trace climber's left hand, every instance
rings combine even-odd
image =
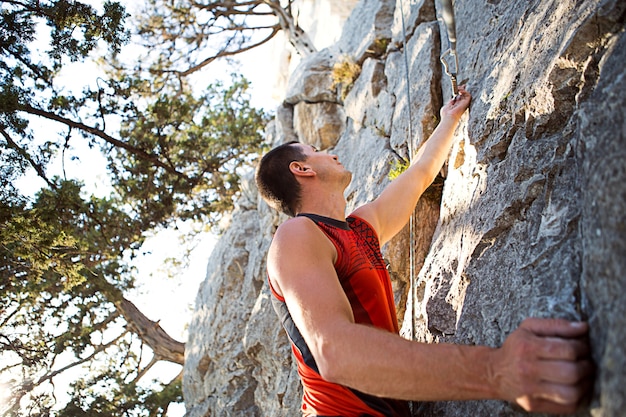
[[[462,115],[469,106],[471,101],[471,94],[467,92],[464,85],[458,88],[459,91],[458,95],[453,98],[444,106],[442,108],[440,112],[442,118],[449,117],[454,119],[459,120]]]

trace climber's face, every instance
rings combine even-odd
[[[318,179],[322,181],[337,182],[341,184],[345,187],[349,184],[352,176],[351,172],[343,166],[336,155],[331,154],[326,151],[320,151],[313,146],[301,144],[302,150],[306,157],[306,159],[303,164],[305,169],[314,172]]]

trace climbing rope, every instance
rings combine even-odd
[[[413,157],[413,141],[412,118],[411,104],[410,85],[410,74],[407,50],[407,39],[403,5],[405,1],[400,1],[401,13],[401,17],[403,41],[403,51],[405,68],[406,86],[406,95],[408,114],[409,119],[408,124],[409,139],[408,144],[408,164],[411,164]],[[416,292],[414,278],[415,274],[414,243],[414,213],[412,213],[409,220],[409,286],[411,301],[411,316],[410,339],[415,341],[415,300]]]
[[[409,115],[408,129],[409,133],[409,163],[413,156],[412,151],[412,141],[413,137],[412,126],[411,101],[410,90],[410,84],[409,63],[407,53],[407,41],[405,21],[404,16],[403,2],[402,0],[400,5],[401,9],[401,20],[402,24],[403,44],[403,52],[405,68],[406,86],[406,91],[407,107]]]

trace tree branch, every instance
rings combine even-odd
[[[56,189],[56,185],[48,179],[46,175],[42,165],[36,162],[24,148],[20,147],[17,143],[13,141],[9,134],[6,132],[4,128],[0,127],[0,132],[7,142],[8,147],[13,149],[20,154],[23,158],[27,160],[37,173],[52,189]]]
[[[114,303],[126,320],[133,332],[137,334],[152,350],[158,359],[167,361],[182,365],[184,364],[184,358],[185,344],[174,339],[166,333],[158,323],[149,319],[130,301],[123,297]]]
[[[305,57],[317,51],[311,40],[303,29],[294,21],[293,17],[289,11],[282,7],[279,0],[263,0],[263,2],[269,6],[278,18],[282,29],[286,32],[291,43],[299,54]]]
[[[157,356],[153,356],[151,360],[143,369],[139,370],[137,375],[131,382],[131,384],[136,384],[153,366],[160,360]]]
[[[272,31],[267,37],[256,43],[243,48],[232,51],[223,50],[219,52],[215,55],[204,60],[198,64],[191,67],[184,71],[162,71],[165,72],[175,72],[183,77],[191,74],[199,70],[219,58],[236,55],[257,47],[267,42],[271,39],[281,30],[280,26],[276,25],[272,27]]]
[[[98,354],[104,351],[114,344],[129,332],[126,330],[119,335],[114,339],[107,343],[99,346],[88,356],[77,361],[71,363],[63,367],[43,376],[35,383],[33,387],[37,386],[46,381],[51,379],[57,375],[69,369],[82,364],[91,360]]]
[[[31,379],[24,380],[19,386],[14,388],[10,400],[13,403],[9,406],[9,410],[14,410],[18,408],[22,398],[28,393],[44,382],[50,380],[59,374],[69,369],[82,364],[92,359],[98,354],[117,342],[123,336],[129,332],[126,330],[117,337],[108,343],[107,344],[98,346],[92,354],[84,358],[67,365],[59,369],[44,375],[35,382]]]
[[[98,137],[115,146],[126,150],[130,153],[159,167],[172,174],[187,180],[192,180],[186,175],[176,170],[173,166],[163,163],[156,155],[148,153],[129,144],[113,137],[98,129],[42,109],[35,108],[27,104],[19,104],[17,110],[23,111],[27,113],[42,117],[65,124],[70,127],[75,128]]]
[[[44,13],[42,9],[39,5],[39,2],[37,2],[37,7],[33,7],[28,4],[23,3],[23,2],[12,0],[3,0],[2,3],[7,3],[12,5],[16,5],[22,7],[24,10],[37,13],[40,13],[48,17],[51,17],[49,13]]]
[[[253,0],[251,1],[245,1],[236,3],[230,2],[211,2],[208,4],[201,3],[196,1],[192,1],[191,4],[199,9],[207,11],[213,11],[220,8],[225,8],[229,10],[236,10],[233,8],[237,7],[242,8],[250,5],[249,10],[252,10],[263,3],[263,0]]]
[[[128,324],[128,328],[150,347],[156,357],[160,360],[164,360],[181,365],[185,364],[184,363],[185,344],[176,340],[167,334],[161,327],[158,322],[153,321],[148,318],[130,301],[124,297],[122,291],[100,276],[94,276],[92,279],[96,287],[105,295],[108,300],[114,304],[117,310],[123,317]]]

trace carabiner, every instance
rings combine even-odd
[[[457,78],[456,77],[458,70],[458,57],[455,50],[448,49],[441,55],[440,60],[444,67],[445,72],[450,78],[451,83],[453,92],[453,96],[456,97],[458,94]],[[454,62],[454,71],[451,71],[448,63],[445,56],[452,55]]]

